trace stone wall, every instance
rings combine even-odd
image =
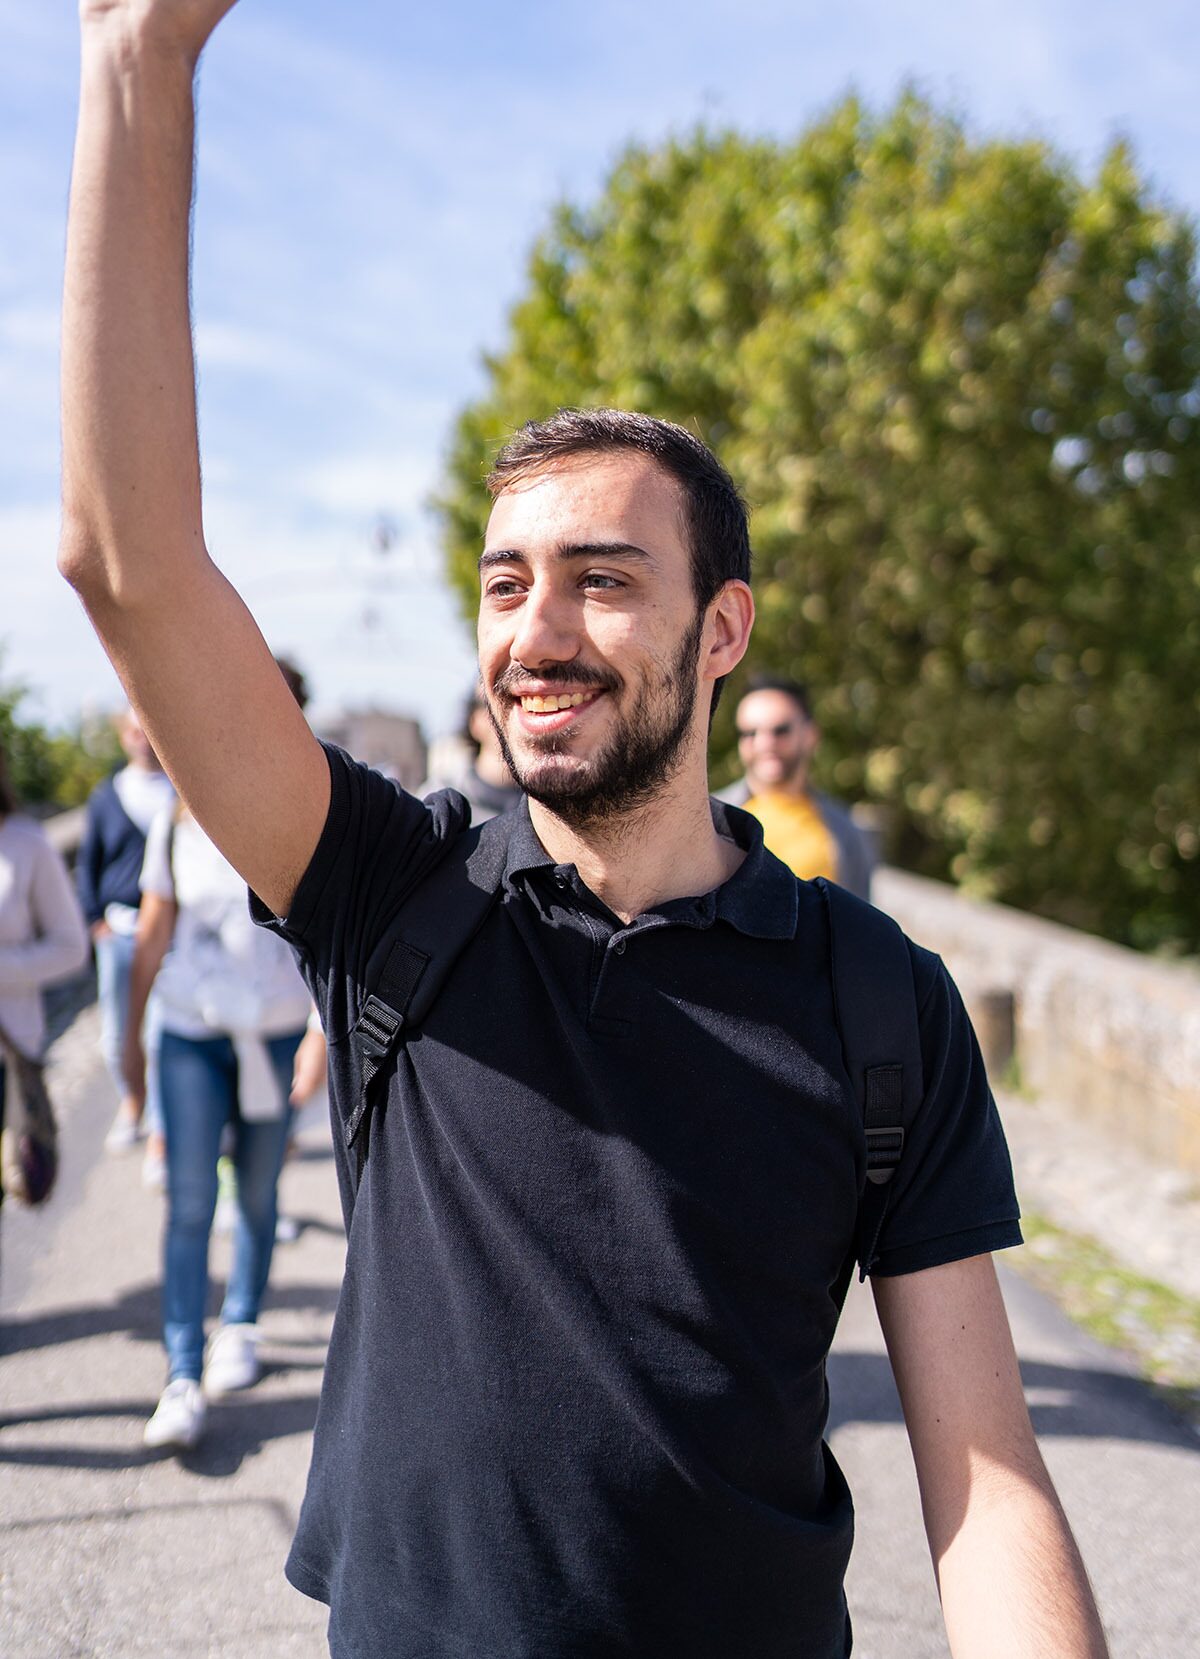
[[[1015,1052],[1021,1083],[1083,1120],[1094,1120],[1150,1157],[1200,1177],[1200,974],[1193,966],[1164,963],[1009,908],[966,899],[947,886],[884,867],[876,874],[873,897],[917,942],[939,953],[960,985],[972,1016],[981,1027],[994,1028],[999,991],[1012,993]]]

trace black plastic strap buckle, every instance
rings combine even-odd
[[[355,1034],[364,1051],[379,1062],[387,1058],[404,1023],[404,1017],[372,994],[364,1004],[355,1027]]]
[[[866,1129],[867,1165],[867,1179],[878,1186],[890,1181],[900,1160],[904,1144],[905,1134],[903,1127],[899,1125]]]

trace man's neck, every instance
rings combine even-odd
[[[705,771],[672,779],[650,802],[613,821],[596,826],[574,827],[537,802],[530,799],[530,817],[540,842],[556,864],[574,864],[587,887],[625,922],[672,899],[702,895],[727,881],[744,859],[744,851],[718,834],[712,819]]]

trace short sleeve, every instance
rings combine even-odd
[[[171,840],[175,811],[174,804],[162,808],[155,816],[148,831],[139,884],[141,892],[166,900],[174,901],[176,896],[171,866]]]
[[[445,855],[450,843],[470,826],[470,808],[461,796],[447,790],[423,803],[378,772],[355,761],[333,745],[324,745],[331,775],[330,805],[320,840],[285,918],[276,918],[254,893],[249,897],[254,921],[285,939],[295,951],[330,1042],[342,1041],[355,1024],[370,957],[411,892]]]
[[[904,1274],[1022,1243],[1018,1207],[1007,1145],[974,1032],[957,988],[940,959],[911,945],[916,983],[924,1083],[923,1103],[907,1128],[903,1154],[893,1179],[871,1273],[884,1276]]]

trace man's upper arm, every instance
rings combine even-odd
[[[203,540],[188,271],[194,140],[193,71],[204,40],[233,0],[207,4],[82,8],[79,121],[70,197],[63,307],[62,377],[63,529],[59,566],[76,587],[136,710],[183,801],[228,860],[275,911],[285,910],[319,839],[330,797],[327,765],[247,609],[208,556]]]
[[[920,1484],[927,1529],[935,1560],[939,1559],[961,1525],[974,1483],[1011,1478],[1040,1480],[1042,1466],[1029,1418],[1007,1316],[990,1255],[979,1255],[909,1274],[872,1280],[876,1304],[901,1399]]]
[[[133,603],[117,603],[81,587],[83,600],[147,733],[182,799],[215,845],[276,914],[284,914],[317,845],[328,809],[330,789],[328,763],[245,604],[207,556],[178,562],[171,586],[152,586]]]

